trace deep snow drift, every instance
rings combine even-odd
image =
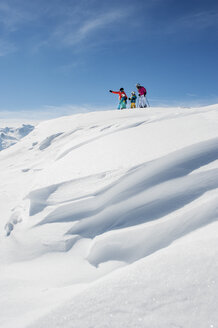
[[[13,146],[0,152],[0,264],[0,327],[4,328],[111,327],[217,327],[218,288],[217,284],[218,256],[218,105],[200,108],[160,108],[97,112],[64,117],[40,123],[32,132]]]

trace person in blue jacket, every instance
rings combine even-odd
[[[129,99],[131,104],[131,108],[136,108],[136,101],[137,97],[135,92],[133,92],[135,91],[131,92],[131,97]]]

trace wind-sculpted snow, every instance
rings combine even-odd
[[[145,257],[169,245],[176,240],[206,225],[218,220],[218,197],[210,201],[205,205],[201,205],[199,201],[197,208],[187,211],[186,215],[171,214],[171,218],[164,217],[159,221],[148,227],[136,227],[131,230],[119,230],[114,233],[108,233],[103,236],[98,236],[93,242],[90,248],[90,251],[87,257],[89,262],[96,266],[104,262],[115,260],[130,263]],[[141,211],[142,215],[146,215],[146,211]]]
[[[93,138],[88,138],[88,140],[82,142],[66,150],[57,157],[57,161],[58,160],[64,157],[74,150],[88,144],[93,142],[94,141],[105,137],[106,136],[119,132],[123,130],[127,130],[133,128],[135,128],[147,122],[143,120],[144,121],[135,122],[137,123],[132,124],[122,127],[112,126],[108,126],[100,129],[101,132],[104,132],[104,133],[101,133],[100,135],[92,137]],[[91,127],[91,129],[94,129],[99,127],[97,126],[93,126],[95,127]],[[108,131],[108,129],[112,129],[112,131]]]
[[[217,106],[205,108],[191,109],[180,109],[153,108],[149,110],[108,111],[75,115],[40,123],[29,135],[14,146],[0,153],[0,204],[0,260],[1,264],[0,281],[0,307],[2,314],[0,321],[1,328],[27,328],[32,322],[34,328],[85,327],[91,325],[96,328],[109,327],[162,327],[163,319],[166,327],[208,327],[207,317],[215,318],[216,287],[215,283],[218,266],[216,259],[218,219],[218,153]],[[192,313],[206,305],[205,315],[195,323]],[[36,319],[63,303],[64,307],[37,323]],[[214,302],[210,301],[206,286],[210,287]],[[92,313],[104,313],[105,317],[97,316]],[[168,320],[167,312],[172,314]],[[201,265],[205,271],[200,272]],[[215,323],[211,318],[210,325]],[[198,293],[202,288],[203,294]]]
[[[190,173],[218,159],[218,137],[211,140],[197,144],[175,152],[164,157],[139,166],[111,185],[95,194],[89,194],[83,199],[75,201],[70,201],[65,205],[61,205],[47,215],[39,224],[45,224],[57,222],[72,222],[73,226],[67,234],[76,235],[80,238],[94,238],[101,235],[100,243],[94,244],[92,252],[92,246],[88,256],[88,260],[95,265],[109,260],[131,261],[138,258],[138,249],[134,256],[135,242],[133,242],[133,250],[129,242],[125,253],[122,235],[128,236],[128,232],[123,233],[119,231],[120,237],[121,242],[108,243],[108,234],[114,231],[143,224],[151,221],[160,219],[164,220],[166,216],[176,211],[193,202],[207,192],[214,189],[218,188],[218,169],[214,169],[202,172],[191,174]],[[194,225],[192,220],[186,230],[186,234],[217,218],[217,205],[213,201],[212,215],[204,217],[199,216],[199,220]],[[174,239],[182,236],[185,232],[181,227],[183,219],[175,219],[173,225],[170,221],[170,227],[174,226]],[[30,194],[31,204],[31,215],[35,204],[35,198]],[[49,195],[49,190],[54,191],[51,187],[46,190],[37,191],[41,197],[46,191]],[[154,248],[146,244],[145,251],[141,253],[144,258],[147,249]],[[98,244],[101,256],[96,259],[97,247]],[[130,236],[135,234],[135,228],[129,231]],[[162,222],[158,220],[157,227],[158,231]],[[128,238],[124,240],[134,240],[134,237]],[[141,241],[143,241],[143,235],[141,232]],[[139,226],[139,232],[143,231]],[[147,237],[147,231],[145,228],[145,234]],[[118,252],[121,246],[122,252]],[[170,244],[171,235],[168,241]],[[175,223],[177,221],[178,228]],[[104,235],[106,239],[104,243]],[[101,250],[108,250],[105,252]]]
[[[63,134],[64,133],[58,133],[53,135],[52,135],[48,137],[43,141],[41,143],[39,146],[39,149],[42,150],[43,150],[50,146],[53,140]]]
[[[33,191],[26,196],[27,199],[30,199],[29,215],[32,216],[40,212],[48,206],[56,205],[58,204],[62,205],[71,201],[77,201],[83,198],[87,199],[90,195],[88,192],[89,185],[97,182],[96,180],[104,178],[106,174],[102,173],[97,175],[89,176],[84,178],[67,181],[61,182],[63,183],[53,185],[39,189]],[[82,195],[80,197],[78,193],[82,191]],[[72,191],[76,189],[76,193]],[[85,186],[86,190],[83,189]]]

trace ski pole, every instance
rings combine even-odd
[[[150,106],[147,96],[145,96],[146,98],[147,104],[148,102],[148,107],[150,107]]]

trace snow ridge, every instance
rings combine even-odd
[[[92,309],[92,327],[174,327],[204,327],[215,323],[218,287],[215,283],[218,267],[216,259],[218,246],[216,237],[218,229],[218,106],[204,108],[190,109],[179,108],[98,112],[74,115],[40,123],[25,139],[0,154],[1,169],[0,174],[1,184],[0,193],[1,209],[0,232],[0,259],[3,270],[0,274],[0,287],[4,291],[0,304],[3,314],[0,324],[2,328],[49,327],[88,327],[90,314],[88,309]],[[207,306],[200,317],[192,314],[202,308],[202,304]],[[207,289],[204,279],[213,288]],[[21,296],[19,286],[26,290]],[[104,291],[99,299],[99,292],[103,287]],[[38,321],[46,312],[52,312]],[[199,298],[199,289],[204,292]],[[51,311],[63,303],[61,308]]]
[[[161,241],[148,238],[150,242],[143,243],[144,232],[147,236],[147,229],[142,229],[141,224],[161,219],[152,230],[151,236],[155,234],[155,229],[160,230],[166,217],[197,200],[204,194],[218,187],[218,169],[213,169],[203,172],[189,174],[203,166],[218,160],[218,137],[214,139],[190,146],[135,168],[125,174],[122,178],[96,193],[87,195],[84,199],[67,200],[67,204],[58,204],[38,225],[69,222],[74,225],[66,233],[72,236],[71,248],[80,238],[90,238],[94,241],[89,247],[87,259],[91,264],[96,265],[109,261],[120,261],[130,263],[149,254],[151,249],[158,250],[157,244],[166,245],[166,241]],[[202,211],[197,220],[189,219],[199,212],[199,208],[186,214],[186,218],[175,214],[179,218],[164,224],[170,229],[173,227],[174,232],[173,237],[169,234],[167,245],[174,240],[215,220],[218,214],[218,204],[212,199],[210,206],[210,215],[204,215]],[[64,193],[64,184],[51,186],[34,191],[27,196],[30,200],[30,215],[39,214],[46,206],[46,200],[61,187]],[[134,227],[134,230],[127,230],[123,228]],[[137,233],[137,244],[133,237]],[[132,246],[130,240],[134,241]],[[71,185],[73,189],[73,180]],[[186,227],[181,229],[182,225]]]

